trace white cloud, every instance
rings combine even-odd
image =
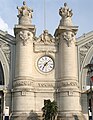
[[[8,24],[0,17],[0,30],[5,31],[7,31],[9,34],[14,35],[13,30],[14,29],[9,28]]]

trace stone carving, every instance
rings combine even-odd
[[[30,25],[31,24],[32,14],[33,10],[29,8],[26,6],[26,2],[24,0],[23,5],[21,8],[17,7],[18,11],[18,15],[17,16],[19,19],[19,24],[24,25]]]
[[[69,96],[73,96],[73,90],[71,90],[67,93],[69,93]]]
[[[72,22],[71,18],[73,14],[72,11],[72,9],[68,8],[67,3],[64,3],[64,7],[62,9],[62,6],[59,10],[59,14],[62,18],[60,22],[60,25],[68,26],[72,26]]]
[[[39,38],[38,38],[36,42],[39,43],[44,44],[48,44],[55,43],[55,39],[53,38],[51,34],[48,33],[48,30],[44,30],[43,34],[41,34]]]
[[[80,61],[80,69],[81,71],[82,64],[86,55],[88,52],[90,48],[93,44],[93,41],[91,41],[85,44],[79,48]]]
[[[26,6],[26,2],[24,0],[23,2],[23,6],[21,8],[17,7],[18,11],[18,17],[21,18],[23,16],[32,18],[32,12],[34,11]]]
[[[62,36],[63,38],[67,43],[68,47],[70,47],[72,42],[76,43],[75,42],[75,37],[74,33],[70,32],[64,32]]]
[[[20,81],[14,81],[13,86],[13,87],[26,86],[31,86],[32,87],[33,86],[33,82],[31,81],[26,81],[28,80],[24,81],[22,80]]]
[[[78,88],[78,83],[76,82],[61,82],[59,86],[62,87],[66,87],[73,86],[77,86]]]
[[[10,45],[8,43],[0,41],[0,47],[4,53],[9,64],[10,64],[10,56],[11,52],[10,49]]]
[[[23,90],[21,93],[22,96],[26,96],[26,90]]]
[[[27,42],[30,38],[31,37],[31,33],[29,31],[23,30],[25,31],[20,31],[19,35],[21,42],[22,40],[23,46],[25,46]]]
[[[52,83],[38,83],[37,85],[40,87],[54,87],[54,84]]]

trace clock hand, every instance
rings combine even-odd
[[[43,67],[42,70],[44,69],[47,63],[48,62],[46,62]]]
[[[48,66],[47,65],[50,60],[46,62],[43,67],[42,70],[46,67],[44,66]]]

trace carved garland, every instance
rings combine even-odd
[[[33,87],[34,86],[32,81],[26,81],[28,80],[24,81],[16,81],[13,83],[13,87],[26,86],[32,86]]]
[[[53,83],[36,83],[36,85],[34,86],[34,83],[31,81],[26,81],[28,80],[24,81],[23,80],[19,81],[14,81],[13,86],[14,87],[22,86],[26,86],[38,87],[50,87],[54,88],[55,86],[55,84]],[[62,83],[58,84],[58,88],[59,86],[62,87],[66,87],[73,86],[77,86],[78,88],[78,83],[76,82],[60,82]]]
[[[78,83],[76,82],[62,82],[58,85],[61,87],[65,87],[76,86],[78,87]]]

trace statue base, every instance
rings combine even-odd
[[[23,17],[19,18],[19,24],[24,25],[31,25],[31,18],[30,17],[22,16]]]

